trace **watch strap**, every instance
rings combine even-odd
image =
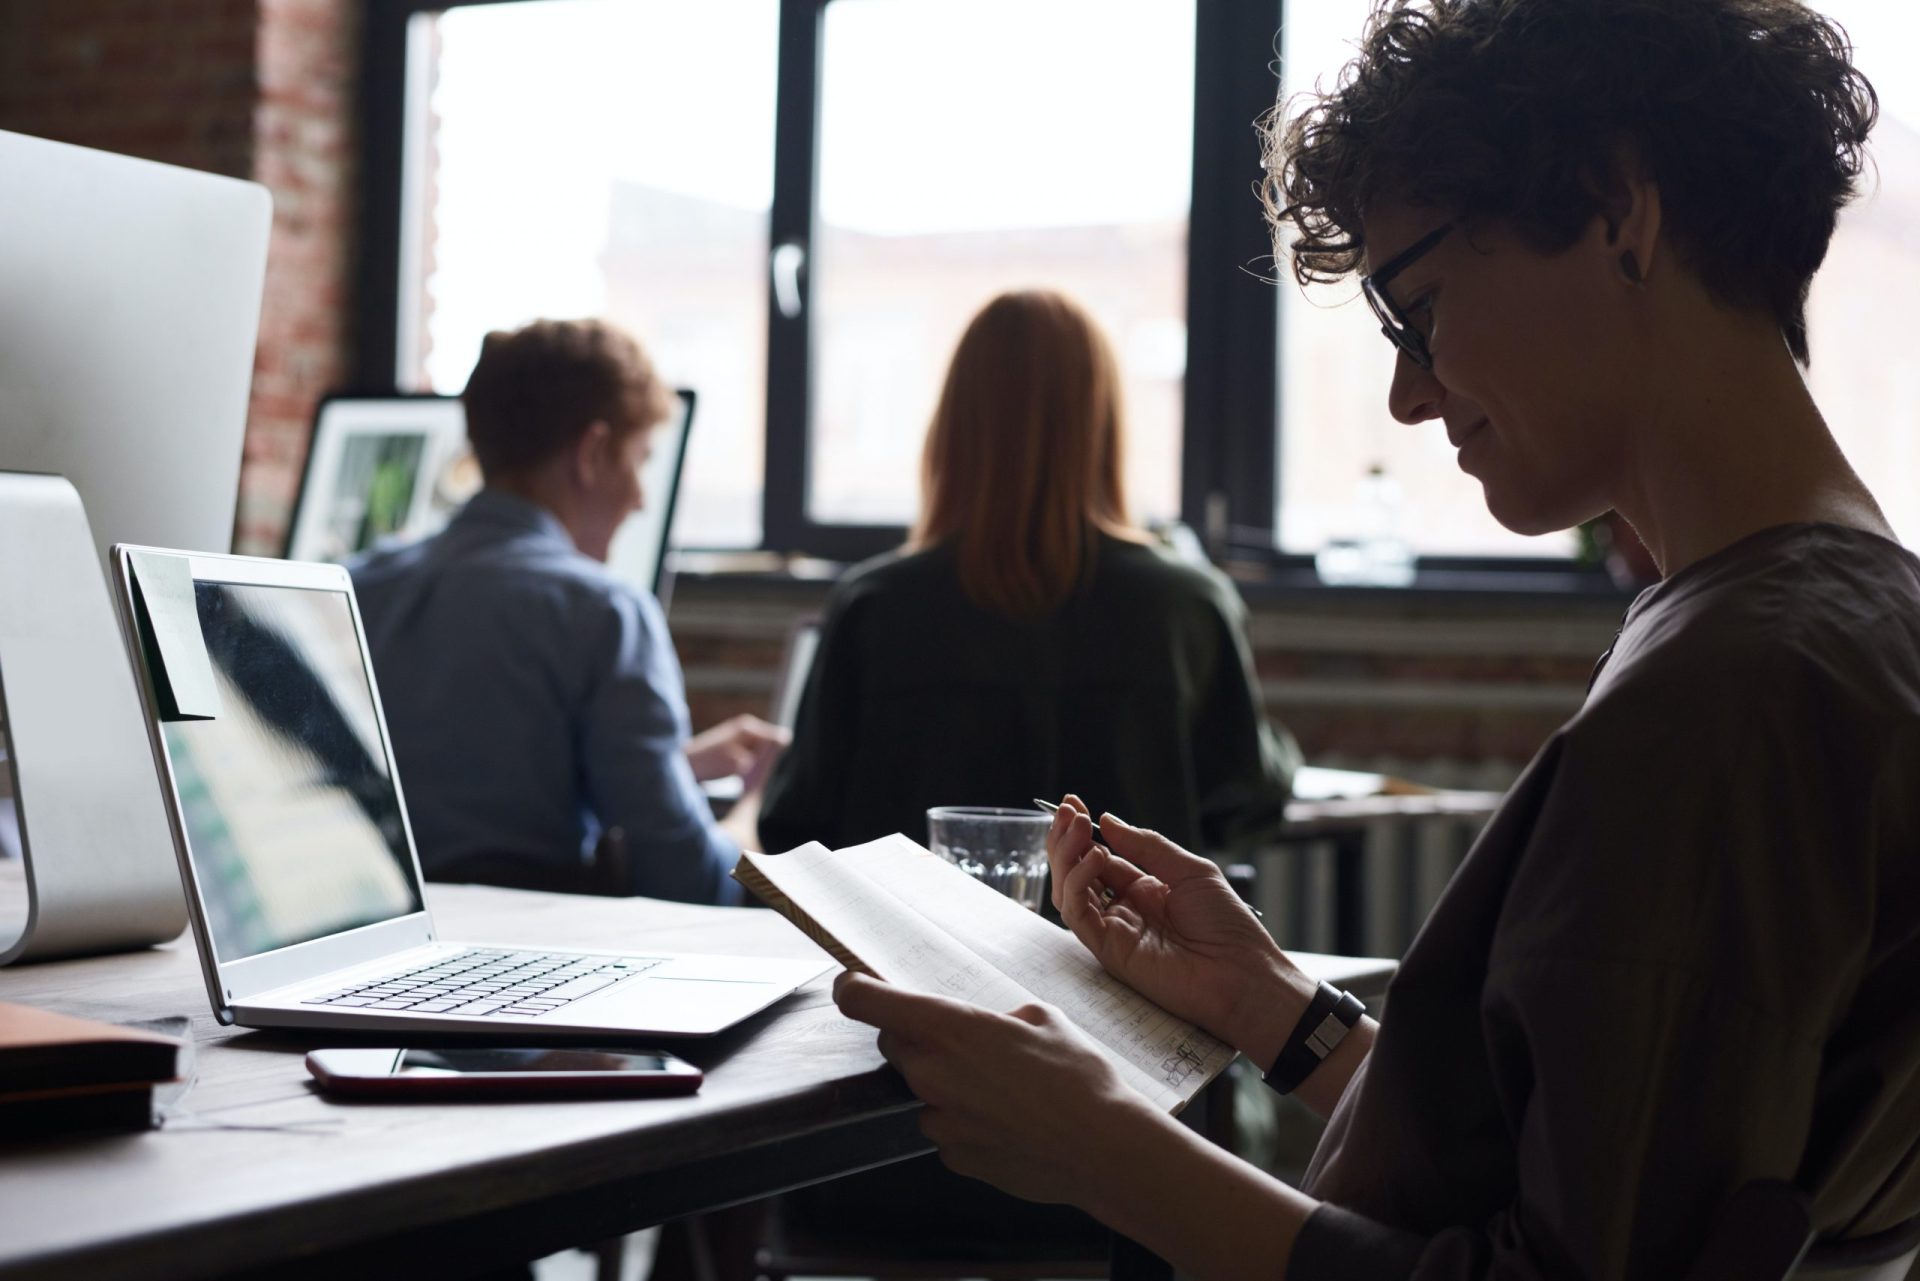
[[[1364,1004],[1350,994],[1322,981],[1305,1012],[1297,1022],[1285,1045],[1264,1078],[1267,1084],[1283,1095],[1291,1093],[1329,1056],[1365,1012]]]

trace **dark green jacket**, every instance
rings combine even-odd
[[[1242,601],[1224,575],[1185,564],[1154,548],[1103,538],[1087,582],[1059,608],[1038,620],[1012,621],[966,600],[946,548],[879,557],[850,571],[830,597],[818,654],[801,701],[794,739],[768,783],[759,829],[767,850],[782,851],[813,839],[837,848],[899,831],[926,842],[925,810],[940,805],[1026,806],[1074,791],[1095,808],[1159,831],[1193,849],[1222,850],[1270,834],[1280,823],[1298,753],[1290,738],[1266,725],[1252,669]]]

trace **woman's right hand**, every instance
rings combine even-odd
[[[1099,821],[1106,848],[1094,842],[1092,818],[1078,797],[1065,796],[1047,838],[1055,906],[1065,923],[1108,972],[1175,1014],[1228,1041],[1265,1069],[1277,1054],[1282,1040],[1311,1000],[1317,986],[1288,959],[1213,862],[1188,852],[1156,833],[1136,828],[1107,813]]]

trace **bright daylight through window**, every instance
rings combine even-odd
[[[816,234],[807,269],[813,330],[807,516],[822,524],[902,524],[914,518],[920,441],[963,323],[995,291],[1026,286],[1058,287],[1083,300],[1111,335],[1122,364],[1133,432],[1129,487],[1139,517],[1178,515],[1193,108],[1194,0],[830,0],[823,13]],[[753,545],[760,537],[778,0],[526,0],[465,6],[416,20],[402,324],[403,384],[457,391],[487,330],[545,315],[607,314],[637,331],[671,381],[701,394],[678,521],[687,545]],[[1275,526],[1283,550],[1309,553],[1373,533],[1381,509],[1363,498],[1398,491],[1397,531],[1413,552],[1430,555],[1568,556],[1572,535],[1520,538],[1497,525],[1436,424],[1395,424],[1385,406],[1393,358],[1351,281],[1302,293],[1288,279],[1274,287],[1281,312],[1281,406]],[[1846,24],[1884,103],[1868,196],[1847,210],[1811,297],[1812,386],[1840,441],[1908,538],[1920,533],[1920,363],[1911,360],[1907,302],[1920,288],[1920,176],[1920,92],[1898,61],[1920,38],[1920,7],[1867,0],[1825,0],[1817,6]],[[1330,77],[1350,55],[1368,0],[1294,3],[1285,37],[1287,91]],[[1249,183],[1258,161],[1251,129],[1245,139]]]
[[[997,291],[1038,285],[1060,289],[1084,303],[1113,340],[1125,382],[1131,442],[1128,488],[1137,519],[1178,516],[1185,330],[1186,237],[1192,162],[1194,8],[1188,0],[834,0],[825,13],[819,195],[813,292],[815,345],[810,516],[822,523],[907,523],[915,516],[919,450],[948,359],[968,318]]]
[[[676,521],[678,542],[688,545],[751,545],[759,543],[765,397],[767,228],[772,186],[778,0],[690,4],[669,0],[531,0],[457,8],[416,21],[413,76],[419,87],[410,189],[411,279],[403,281],[403,383],[457,393],[487,331],[545,316],[607,315],[636,332],[669,382],[697,390],[699,404]]]
[[[1814,7],[1841,22],[1856,45],[1856,63],[1879,92],[1882,114],[1869,146],[1868,196],[1843,211],[1826,262],[1814,280],[1808,307],[1812,391],[1837,439],[1906,545],[1920,541],[1920,360],[1915,359],[1911,300],[1920,294],[1920,83],[1911,72],[1912,51],[1920,40],[1920,5],[1879,0],[1815,0]]]
[[[1913,358],[1909,300],[1920,294],[1920,172],[1920,87],[1900,62],[1920,39],[1920,7],[1877,0],[1816,0],[1814,7],[1843,23],[1856,46],[1856,61],[1881,94],[1882,117],[1869,148],[1875,164],[1864,197],[1844,211],[1826,263],[1816,278],[1808,308],[1813,360],[1808,382],[1836,436],[1904,539],[1920,538],[1920,362]],[[1560,556],[1575,549],[1571,534],[1524,539],[1501,528],[1484,510],[1478,483],[1456,469],[1452,450],[1438,424],[1401,425],[1387,413],[1386,398],[1394,357],[1352,282],[1314,288],[1305,297],[1288,281],[1282,284],[1282,427],[1277,522],[1281,547],[1303,553],[1371,532],[1354,527],[1370,515],[1356,499],[1371,465],[1381,464],[1400,491],[1399,531],[1415,553]],[[1314,0],[1292,5],[1285,36],[1287,92],[1331,79],[1351,56],[1368,0]]]
[[[1576,545],[1571,534],[1526,539],[1505,530],[1486,511],[1478,482],[1457,469],[1454,452],[1439,424],[1401,425],[1387,411],[1387,394],[1395,357],[1352,279],[1301,291],[1284,260],[1275,269],[1280,297],[1281,395],[1276,527],[1280,547],[1289,552],[1314,553],[1333,543],[1396,534],[1415,555],[1572,556]],[[1370,0],[1313,0],[1289,5],[1283,41],[1282,79],[1287,96],[1317,86],[1330,89],[1338,69],[1354,56]],[[1397,495],[1394,512],[1383,511],[1384,493]],[[1376,465],[1384,471],[1384,481],[1369,478]]]

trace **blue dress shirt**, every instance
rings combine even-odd
[[[428,875],[460,858],[481,855],[581,864],[606,828],[624,829],[635,895],[702,903],[737,903],[740,888],[727,877],[739,850],[716,826],[683,750],[690,728],[681,674],[658,602],[578,551],[560,521],[536,504],[488,488],[473,498],[440,534],[410,545],[373,550],[351,566],[417,847]]]

